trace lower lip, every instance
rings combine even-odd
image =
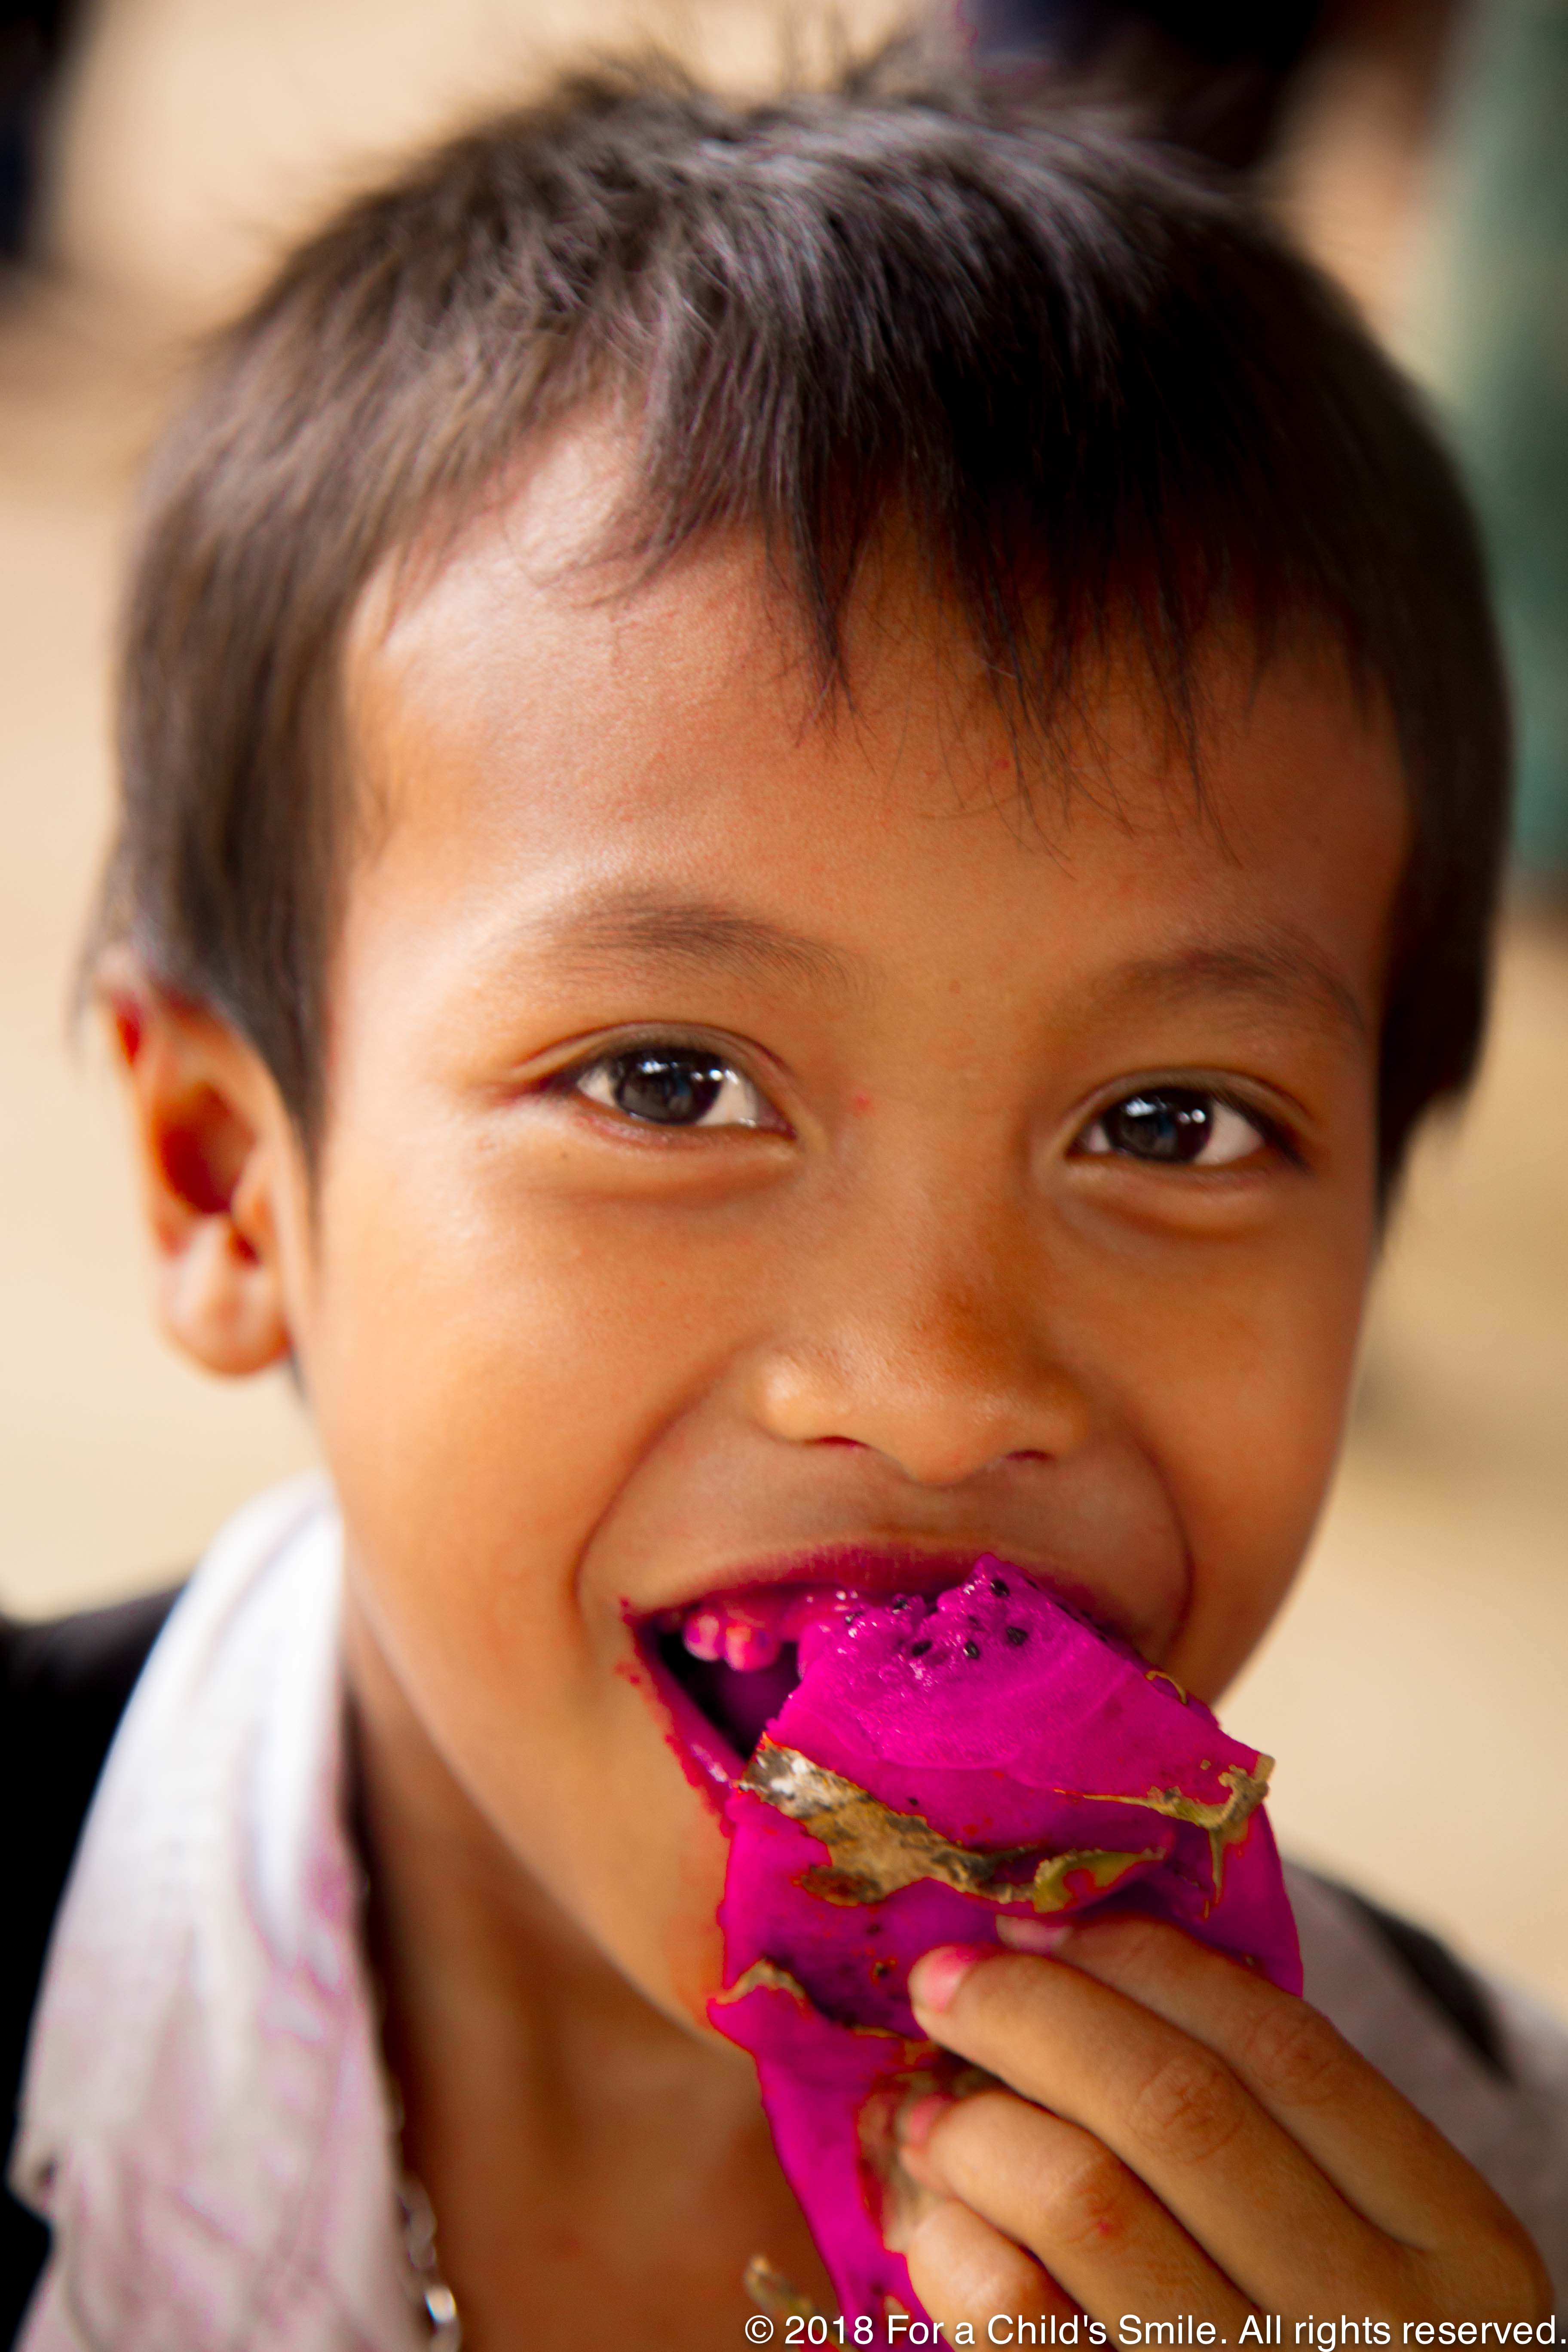
[[[658,1654],[656,1635],[647,1624],[633,1629],[638,1660],[664,1715],[663,1734],[689,1782],[716,1812],[721,1812],[730,1790],[744,1769],[744,1761],[665,1665]]]
[[[698,1611],[630,1622],[639,1661],[665,1716],[665,1734],[690,1783],[713,1803],[721,1805],[767,1724],[784,1703],[812,1647],[832,1625],[872,1598],[835,1585],[779,1585],[747,1596],[726,1596],[724,1607],[734,1609],[742,1627],[749,1620],[768,1632],[772,1657],[756,1665],[730,1664],[710,1651],[688,1649],[688,1670],[700,1686],[703,1676],[717,1676],[714,1696],[724,1700],[717,1723],[667,1662],[667,1646]]]

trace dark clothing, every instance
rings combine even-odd
[[[121,1713],[176,1594],[172,1590],[52,1622],[32,1624],[0,1619],[0,1785],[5,1791],[7,1856],[4,1936],[0,1936],[0,2099],[5,2152],[8,2160],[28,2030],[52,1927],[91,1796]],[[0,2345],[13,2341],[47,2250],[48,2231],[0,2184]]]

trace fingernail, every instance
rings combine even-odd
[[[1000,1942],[1016,1950],[1048,1955],[1058,1955],[1073,1938],[1076,1931],[1074,1923],[1067,1920],[1003,1916],[996,1921]]]
[[[948,2009],[961,1985],[976,1963],[995,1949],[994,1946],[956,1944],[939,1947],[925,1954],[910,1971],[910,1993],[917,2003],[929,2013],[939,2016]]]
[[[896,2133],[900,2153],[907,2156],[917,2156],[922,2151],[934,2126],[954,2103],[951,2095],[933,2091],[915,2100],[897,2117]]]

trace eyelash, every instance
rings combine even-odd
[[[736,1128],[744,1132],[788,1132],[759,1083],[723,1052],[703,1041],[653,1035],[567,1068],[552,1080],[552,1090],[579,1097],[637,1128],[682,1134]],[[1072,1147],[1076,1157],[1113,1159],[1146,1168],[1203,1169],[1203,1154],[1222,1133],[1225,1114],[1246,1123],[1258,1138],[1257,1148],[1271,1149],[1296,1166],[1302,1157],[1288,1129],[1256,1106],[1219,1087],[1157,1079],[1132,1088],[1110,1102],[1080,1130]],[[689,1087],[686,1108],[699,1103],[698,1117],[665,1119],[630,1109],[617,1097],[640,1066],[651,1087],[664,1085],[668,1101],[670,1074],[685,1073]],[[1174,1150],[1139,1151],[1116,1143],[1110,1123],[1122,1112],[1157,1125],[1163,1114],[1169,1133],[1172,1105],[1185,1106],[1175,1113]],[[1253,1150],[1234,1150],[1207,1167],[1231,1167],[1253,1156]],[[714,1118],[725,1108],[742,1115]],[[1196,1151],[1182,1149],[1196,1139]]]

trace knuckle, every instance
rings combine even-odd
[[[1331,2027],[1306,2003],[1283,1996],[1260,2005],[1237,2053],[1245,2072],[1263,2094],[1289,2105],[1311,2106],[1329,2104],[1342,2092],[1348,2070],[1345,2049]]]
[[[1121,2245],[1131,2234],[1139,2200],[1135,2185],[1123,2166],[1106,2147],[1085,2134],[1070,2152],[1058,2155],[1042,2189],[1043,2219],[1047,2241],[1057,2250],[1093,2249],[1103,2254]]]
[[[1128,2122],[1141,2143],[1151,2154],[1183,2162],[1202,2162],[1221,2151],[1243,2126],[1247,2095],[1231,2072],[1206,2052],[1188,2047],[1172,2053],[1160,2061],[1132,2102]]]

